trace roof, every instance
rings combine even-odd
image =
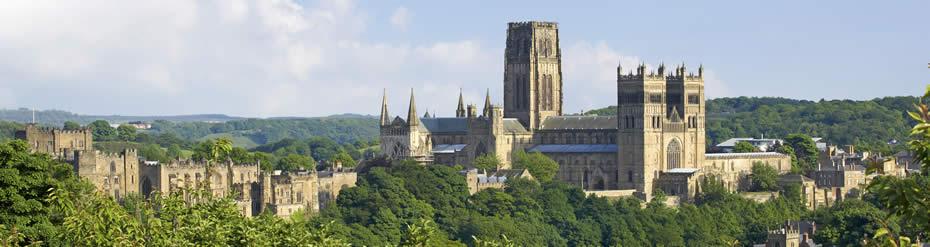
[[[441,144],[434,146],[432,149],[432,153],[454,153],[460,151],[465,148],[468,144]]]
[[[618,129],[618,124],[616,116],[550,116],[545,119],[540,126],[540,130],[554,130],[577,129]]]
[[[420,119],[421,124],[429,131],[434,133],[449,132],[467,132],[468,129],[467,120],[466,118],[455,118],[446,117],[442,118],[430,118]]]
[[[554,153],[615,153],[619,150],[616,144],[544,144],[542,145],[536,145],[530,148],[525,149],[529,152]]]
[[[766,139],[746,138],[731,138],[727,140],[716,145],[716,146],[721,147],[733,147],[738,142],[748,142],[754,145],[757,145],[754,143],[769,143],[773,144],[777,141],[781,141],[782,140],[774,139]]]
[[[667,173],[671,173],[688,174],[692,174],[702,169],[699,168],[674,168],[667,171],[665,172]]]
[[[513,118],[507,118],[503,119],[503,128],[505,132],[520,133],[529,133],[517,119]]]
[[[759,158],[772,157],[787,156],[787,155],[775,152],[754,152],[752,153],[711,153],[705,154],[705,158],[718,159],[741,158]]]

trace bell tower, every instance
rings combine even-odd
[[[558,36],[558,24],[554,22],[516,22],[508,24],[505,54],[504,89],[504,118],[516,118],[529,129],[538,129],[541,123],[546,117],[563,115],[562,100],[561,55]]]

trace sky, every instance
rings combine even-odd
[[[885,96],[918,95],[930,81],[930,23],[927,18],[930,1],[545,1],[434,1],[266,0],[54,1],[12,0],[0,2],[0,108],[60,109],[82,114],[163,115],[215,113],[249,117],[318,116],[347,113],[378,115],[382,94],[386,91],[391,115],[406,115],[411,88],[416,96],[417,110],[445,116],[454,115],[459,90],[463,90],[466,103],[481,104],[488,89],[494,103],[503,103],[503,55],[508,21],[558,21],[563,68],[564,111],[569,114],[616,104],[616,67],[632,68],[639,63],[672,66],[683,64],[693,71],[701,64],[705,67],[706,97],[771,96],[813,100],[846,99],[864,100]]]

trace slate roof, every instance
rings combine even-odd
[[[546,118],[542,123],[540,130],[559,130],[574,129],[578,130],[587,129],[618,129],[618,124],[616,116],[552,116]]]
[[[772,157],[785,156],[785,154],[774,152],[755,152],[751,153],[711,153],[705,154],[705,158],[719,159],[738,158],[749,158],[756,157],[760,158],[765,157]]]
[[[503,127],[505,132],[520,133],[529,133],[517,119],[513,118],[505,118],[507,119],[503,119]]]
[[[702,169],[698,168],[674,168],[669,170],[665,173],[671,173],[688,174],[692,174]]]
[[[555,153],[615,153],[619,150],[616,144],[543,144],[541,145],[536,145],[525,150],[528,152]]]
[[[432,153],[452,153],[460,151],[465,148],[468,144],[438,144],[440,145],[435,145],[432,149]]]
[[[463,132],[467,132],[467,118],[455,118],[445,117],[443,118],[436,118],[420,119],[421,124],[429,131],[434,133]]]

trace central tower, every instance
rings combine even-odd
[[[508,24],[507,37],[505,52],[504,91],[504,118],[517,118],[527,129],[538,129],[542,121],[549,116],[562,116],[562,87],[561,54],[559,46],[558,29],[558,24],[554,22],[532,22],[517,22]]]

